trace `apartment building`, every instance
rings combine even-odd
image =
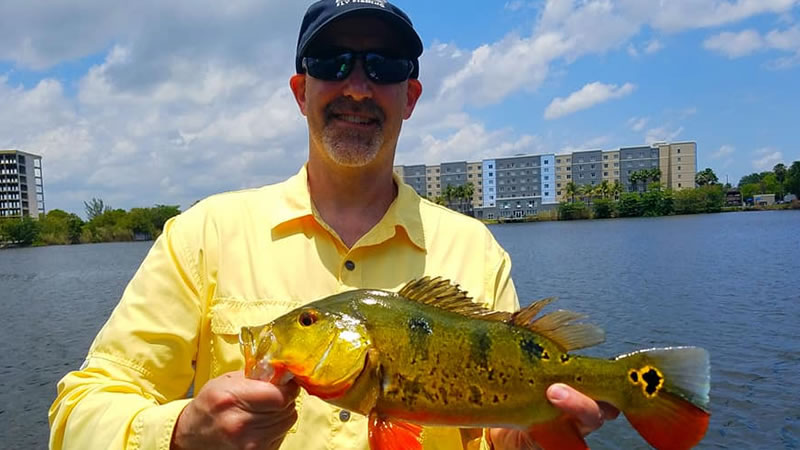
[[[662,143],[656,144],[659,150],[659,166],[661,170],[661,181],[666,187],[676,190],[695,187],[695,178],[697,171],[697,144],[694,142],[678,142],[674,143]]]
[[[45,212],[44,193],[43,188],[41,156],[16,150],[0,150],[0,217],[37,217]]]
[[[646,191],[646,182],[632,182],[631,175],[636,172],[647,169],[656,169],[660,168],[660,156],[658,147],[642,146],[632,147],[620,148],[619,152],[621,165],[620,178],[620,182],[629,192],[636,191]]]
[[[567,197],[567,185],[571,182],[578,186],[595,186],[605,181],[613,184],[618,181],[626,191],[643,191],[646,183],[632,180],[633,173],[646,169],[661,169],[660,183],[674,190],[694,187],[694,175],[696,171],[696,142],[679,142],[675,143],[660,143],[649,146],[624,147],[606,151],[599,149],[560,154],[519,155],[511,157],[488,159],[478,162],[449,162],[434,166],[395,166],[394,171],[421,195],[432,200],[440,196],[447,185],[459,186],[471,181],[474,187],[473,206],[475,216],[479,218],[519,218],[556,207],[559,202],[571,200]],[[420,183],[419,176],[424,171],[426,175],[426,183]]]

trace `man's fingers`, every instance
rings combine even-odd
[[[585,435],[601,427],[606,419],[613,419],[618,415],[618,411],[609,405],[603,407],[592,399],[566,385],[558,383],[550,386],[547,391],[548,400],[555,406],[563,411],[570,416],[576,419],[579,431]]]
[[[235,393],[236,397],[240,400],[244,409],[256,413],[278,411],[294,408],[294,401],[299,392],[299,386],[295,383],[291,381],[284,385],[277,386],[267,382],[242,378],[236,386]]]

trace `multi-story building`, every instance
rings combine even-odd
[[[659,151],[659,166],[661,170],[661,182],[668,188],[675,190],[695,187],[695,178],[697,171],[696,154],[697,156],[697,144],[694,142],[679,142],[675,143],[661,143],[657,144]]]
[[[41,156],[36,155],[16,150],[0,150],[0,217],[37,217],[45,212],[44,196],[42,174]]]
[[[694,187],[694,175],[696,171],[696,143],[692,142],[661,143],[650,146],[627,147],[606,151],[598,149],[561,154],[522,155],[484,160],[480,162],[450,162],[435,166],[396,166],[395,171],[421,195],[433,200],[441,195],[447,185],[459,186],[471,181],[474,187],[473,204],[475,216],[481,218],[519,218],[553,208],[560,202],[572,200],[567,196],[567,184],[574,183],[576,187],[597,185],[607,180],[611,185],[618,181],[626,191],[643,191],[652,178],[634,182],[633,174],[642,170],[660,169],[660,182],[666,187],[675,190]],[[419,175],[424,172],[427,177],[427,184],[419,183]]]
[[[620,148],[619,155],[621,164],[620,177],[620,183],[625,187],[627,191],[646,191],[646,183],[654,180],[644,180],[635,182],[631,179],[631,175],[642,170],[656,169],[660,168],[659,147],[643,146],[633,147]]]

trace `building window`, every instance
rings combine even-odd
[[[549,160],[545,160],[544,163],[545,165],[549,165]]]
[[[679,162],[681,162],[681,157],[678,157],[677,160]]]
[[[680,182],[679,184],[678,182],[678,186],[679,188],[682,187]]]
[[[681,152],[681,150],[679,149],[677,149],[677,153],[680,154]]]
[[[681,170],[681,166],[678,166],[678,170],[680,171]]]
[[[608,177],[608,172],[604,172],[604,177]]]

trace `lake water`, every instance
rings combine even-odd
[[[800,211],[721,214],[644,219],[541,223],[495,226],[491,230],[512,255],[514,279],[523,304],[542,297],[559,296],[558,307],[588,313],[591,321],[606,329],[606,343],[581,353],[606,357],[654,346],[699,345],[709,350],[712,362],[711,425],[700,448],[800,449],[800,330]],[[0,254],[0,336],[3,348],[0,363],[0,448],[47,448],[47,410],[55,395],[55,384],[66,372],[80,366],[89,345],[152,243],[127,243],[3,250]],[[621,416],[588,438],[593,449],[634,449],[647,447]]]

